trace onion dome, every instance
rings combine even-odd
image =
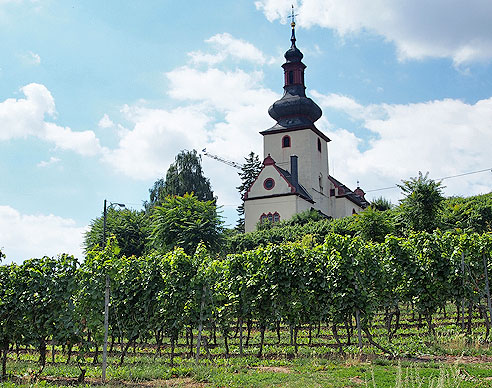
[[[291,24],[292,29],[291,42],[291,46],[286,52],[284,56],[287,61],[281,66],[284,70],[284,95],[269,108],[268,113],[277,123],[271,128],[265,131],[261,132],[262,134],[273,133],[286,130],[309,128],[318,131],[314,124],[322,115],[321,108],[311,99],[305,95],[304,71],[306,67],[302,62],[303,54],[296,46],[295,27],[295,23],[293,20]],[[322,137],[329,141],[327,137],[323,135]]]

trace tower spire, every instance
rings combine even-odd
[[[281,99],[275,102],[269,109],[269,115],[278,123],[268,130],[261,132],[263,135],[272,131],[282,131],[303,128],[309,128],[318,131],[314,124],[321,116],[322,112],[320,108],[316,103],[306,96],[305,92],[304,71],[306,67],[302,61],[303,57],[302,53],[296,46],[295,27],[296,25],[294,7],[292,6],[290,18],[292,31],[291,39],[292,45],[286,52],[284,56],[286,61],[282,66],[284,73],[284,93]],[[328,141],[330,140],[321,133],[320,137]]]
[[[295,42],[296,42],[295,33],[295,27],[296,25],[295,20],[295,16],[299,15],[297,14],[295,14],[294,11],[294,5],[292,5],[291,11],[291,15],[288,17],[291,18],[291,26],[292,30],[291,39],[291,48],[295,48],[296,47]]]

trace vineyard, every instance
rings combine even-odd
[[[35,377],[42,374],[49,360],[75,365],[78,371],[70,373],[82,381],[91,364],[100,362],[104,337],[104,300],[106,275],[110,280],[109,335],[110,370],[115,370],[131,358],[144,354],[156,358],[175,371],[186,358],[227,359],[272,359],[308,356],[330,357],[334,355],[361,352],[367,356],[394,357],[422,356],[432,345],[435,354],[453,354],[446,336],[481,345],[487,356],[492,313],[488,280],[492,242],[492,234],[459,233],[434,231],[415,233],[405,238],[389,236],[381,243],[368,242],[361,238],[329,234],[323,244],[316,244],[308,234],[300,242],[271,245],[220,258],[210,254],[200,245],[193,256],[178,248],[166,254],[153,254],[141,257],[120,257],[112,237],[104,250],[92,250],[82,264],[70,256],[29,260],[20,265],[0,266],[0,340],[3,376],[13,376],[28,367],[16,360],[37,357],[38,368],[29,367]]]

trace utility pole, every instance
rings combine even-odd
[[[109,274],[106,272],[105,287],[104,316],[104,340],[103,349],[102,372],[102,382],[104,383],[106,380],[107,358],[108,337],[109,325],[109,307],[110,285],[110,281]],[[106,232],[107,210],[107,201],[105,198],[104,202],[103,217],[103,242],[102,246],[104,250],[106,247]],[[109,205],[109,209],[114,205],[124,208],[126,205],[119,203],[112,203]]]

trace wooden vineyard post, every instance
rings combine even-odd
[[[492,308],[490,295],[489,282],[488,276],[487,261],[485,254],[483,254],[484,271],[485,277],[485,289],[487,298],[487,302],[489,313],[489,322],[491,322],[492,324]]]
[[[360,321],[360,312],[359,307],[357,307],[355,312],[356,318],[356,323],[358,334],[358,346],[361,350],[363,346],[362,341],[362,337]],[[357,279],[358,277],[356,272],[355,274],[355,278],[354,285],[356,292],[358,291],[358,286]],[[352,265],[354,265],[354,261],[353,257],[351,257],[352,263]]]
[[[462,282],[462,286],[463,292],[464,294],[465,286],[465,282],[464,278],[465,274],[464,260],[464,252],[462,252],[461,259],[461,264]],[[462,314],[461,315],[461,329],[464,330],[464,318],[465,304],[465,300],[464,295],[463,295],[461,303],[461,310]]]
[[[104,339],[103,350],[102,373],[102,382],[104,383],[106,380],[107,358],[108,333],[109,325],[109,300],[110,286],[109,275],[106,275],[105,288],[105,292],[104,315]]]
[[[205,284],[203,287],[202,294],[200,311],[199,326],[197,342],[196,355],[196,362],[197,364],[199,360],[200,350],[201,341],[203,326],[203,313],[205,301],[205,297],[206,287]]]

